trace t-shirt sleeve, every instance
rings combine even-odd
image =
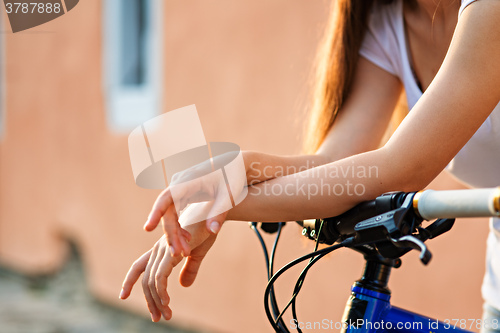
[[[389,58],[386,55],[384,51],[379,44],[376,39],[372,34],[367,33],[363,41],[359,54],[374,64],[388,72],[394,75],[398,75],[392,66]]]
[[[374,4],[374,8],[373,8],[369,18],[368,25],[359,53],[360,55],[379,67],[392,74],[397,76],[397,70],[393,60],[394,55],[393,44],[392,46],[394,37],[389,25],[391,20],[387,16],[388,13],[384,11],[381,7]]]
[[[463,11],[467,6],[476,1],[478,0],[462,0],[461,5],[459,10],[459,14],[458,16],[460,17]]]

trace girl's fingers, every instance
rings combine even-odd
[[[144,227],[146,231],[151,231],[155,229],[160,221],[162,221],[163,231],[167,238],[167,242],[171,248],[172,255],[175,256],[182,254],[187,255],[190,253],[190,248],[187,243],[191,239],[191,235],[181,227],[178,221],[177,211],[172,198],[171,192],[167,189],[161,193],[156,201]],[[187,238],[187,242],[183,240]]]
[[[182,268],[179,279],[179,281],[182,286],[187,287],[191,286],[194,282],[202,262],[202,258],[196,257],[188,257]]]
[[[167,211],[169,207],[173,206],[173,201],[171,193],[168,188],[160,194],[155,202],[147,220],[143,228],[147,231],[151,231],[155,229],[160,222],[162,217]]]
[[[154,247],[143,276],[142,283],[143,290],[149,312],[151,313],[151,317],[153,322],[158,322],[161,318],[161,314],[160,310],[156,307],[155,302],[151,294],[149,287],[149,281],[151,273],[151,269],[155,261],[158,250],[158,242]]]
[[[161,302],[164,307],[163,312],[164,318],[167,320],[171,319],[172,315],[172,311],[168,305],[170,301],[170,298],[167,291],[168,276],[170,275],[175,264],[177,264],[181,259],[174,259],[167,253],[166,253],[160,264],[156,273],[156,291]],[[176,262],[172,262],[173,259]]]
[[[175,213],[175,208],[172,204],[172,206],[168,208],[162,220],[163,230],[166,237],[167,242],[170,248],[171,253],[173,257],[180,255],[183,250],[183,247],[181,241],[182,235],[181,237],[182,232],[180,231],[181,227],[178,221],[176,211]]]
[[[211,247],[215,241],[216,237],[215,236],[211,236],[202,243],[197,249],[199,251],[198,255],[188,257],[181,270],[179,277],[179,281],[182,286],[187,287],[191,286],[195,280],[202,262],[206,254]]]
[[[182,255],[185,257],[189,256],[191,252],[191,249],[186,238],[182,235],[182,232],[179,232],[179,240],[181,245],[182,251]],[[183,230],[182,228],[179,230]]]
[[[145,253],[138,259],[135,261],[129,270],[123,282],[122,287],[119,298],[124,299],[128,298],[130,294],[133,287],[142,273],[145,271],[149,259],[151,255],[152,250],[150,250]]]
[[[228,213],[227,211],[206,220],[206,226],[208,231],[213,234],[218,234],[222,225],[224,222]]]
[[[183,237],[188,242],[190,242],[192,237],[190,233],[186,230],[184,228],[180,228],[182,238]]]
[[[164,308],[165,308],[158,295],[156,283],[156,279],[157,275],[158,267],[165,255],[165,251],[166,251],[164,246],[160,246],[160,248],[153,264],[151,267],[151,270],[149,274],[148,285],[151,297],[154,301],[156,307],[162,314],[166,319]]]
[[[184,287],[189,287],[194,283],[203,259],[203,257],[188,257],[185,262],[182,268],[180,273],[179,280],[180,284]]]

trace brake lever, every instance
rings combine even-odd
[[[426,265],[428,264],[432,257],[431,253],[423,242],[417,238],[411,235],[407,235],[399,238],[398,239],[390,238],[391,242],[398,248],[411,248],[420,251],[420,259],[423,264]]]
[[[455,222],[455,219],[438,219],[426,228],[425,229],[428,233],[429,234],[428,239],[432,239],[445,233],[449,231],[453,226]]]

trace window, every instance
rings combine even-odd
[[[162,0],[104,0],[103,24],[104,34],[103,43],[104,59],[103,63],[105,100],[109,126],[116,131],[128,131],[159,114],[161,107],[161,79],[162,69],[161,40],[161,26]]]
[[[0,140],[3,138],[5,130],[5,111],[6,101],[5,102],[6,95],[6,87],[5,83],[6,77],[5,71],[6,67],[5,60],[5,40],[4,38],[5,32],[4,28],[3,15],[0,14]]]

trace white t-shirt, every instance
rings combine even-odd
[[[415,76],[412,70],[405,33],[402,0],[397,0],[389,4],[382,4],[375,2],[370,16],[367,30],[360,51],[360,55],[386,71],[398,77],[404,86],[410,111],[422,95]],[[491,187],[500,186],[500,104],[498,104],[487,119],[463,148],[448,165],[447,170],[461,181],[474,187]],[[500,310],[500,218],[491,220],[491,229],[487,243],[487,260],[486,273],[482,289],[483,296],[487,303]],[[459,18],[465,8],[476,0],[462,0],[459,12]]]

